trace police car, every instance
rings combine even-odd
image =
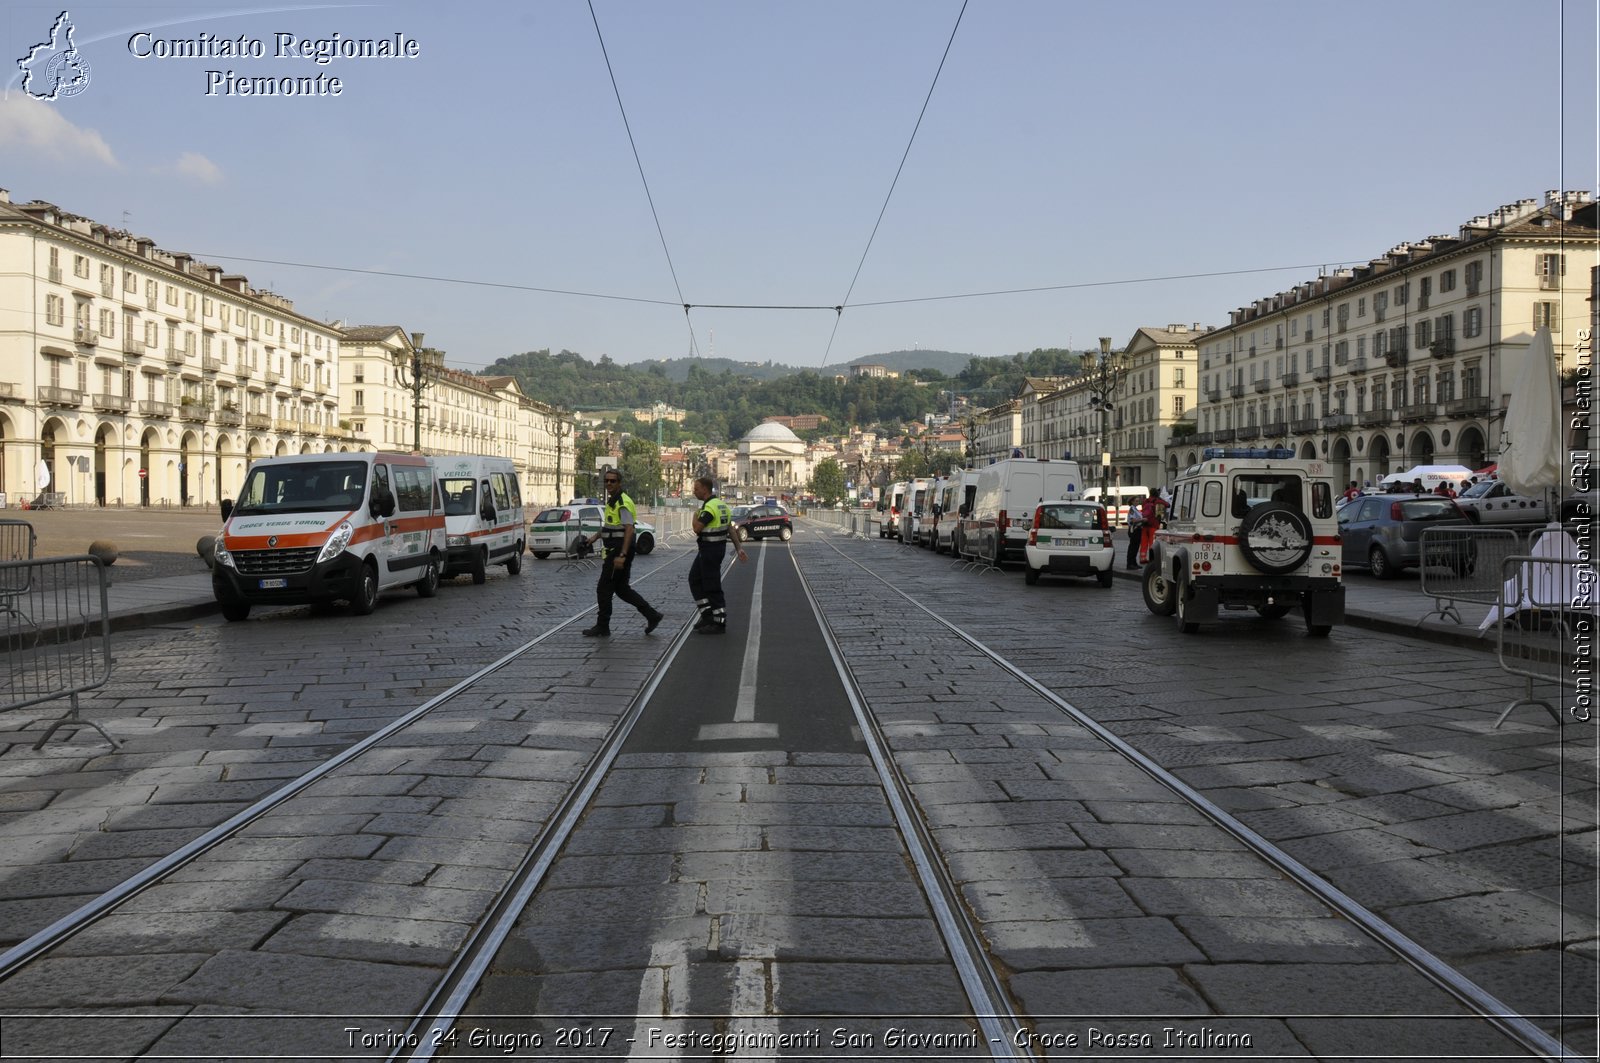
[[[1287,448],[1210,448],[1202,452],[1202,460],[1177,479],[1167,525],[1158,534],[1142,579],[1145,606],[1156,615],[1175,616],[1182,632],[1197,632],[1201,623],[1216,620],[1220,610],[1254,610],[1265,618],[1278,618],[1299,607],[1311,636],[1325,636],[1345,618],[1340,539],[1334,508],[1334,485],[1326,462],[1299,459]]]
[[[1112,587],[1114,555],[1107,511],[1098,501],[1076,500],[1043,501],[1036,507],[1025,548],[1025,583],[1035,585],[1043,575],[1095,577],[1103,588]]]
[[[603,510],[596,500],[575,499],[566,506],[547,508],[536,515],[529,530],[528,549],[537,560],[544,560],[554,552],[560,552],[570,557],[582,553],[578,540],[598,534],[603,524]],[[655,527],[647,522],[638,519],[635,524],[636,552],[641,555],[649,554],[655,546]]]

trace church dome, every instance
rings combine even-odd
[[[800,443],[801,441],[790,429],[777,422],[767,422],[757,426],[744,438],[748,442]]]

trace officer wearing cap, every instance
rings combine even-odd
[[[632,499],[622,491],[620,470],[607,469],[602,476],[607,498],[603,508],[603,525],[600,531],[589,539],[591,543],[598,540],[604,543],[605,556],[602,561],[597,586],[598,615],[596,624],[582,631],[584,637],[609,637],[613,595],[634,607],[646,618],[645,634],[649,634],[661,623],[663,614],[653,609],[647,600],[629,586],[635,539],[636,507]]]
[[[697,537],[697,553],[688,573],[689,587],[701,615],[693,630],[702,634],[720,634],[726,631],[725,597],[721,583],[721,567],[725,554],[725,544],[731,540],[735,547],[738,562],[748,560],[739,539],[739,530],[733,526],[731,510],[725,501],[714,494],[714,481],[707,475],[694,480],[693,493],[702,506],[693,516],[692,525]]]

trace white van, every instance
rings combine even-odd
[[[1075,500],[1083,495],[1083,483],[1078,463],[1072,460],[1012,458],[998,461],[980,470],[971,512],[961,521],[963,554],[984,559],[997,566],[1008,560],[1025,560],[1027,541],[1037,505],[1046,500]]]
[[[303,604],[345,600],[355,615],[371,614],[382,591],[413,584],[422,598],[435,596],[446,553],[445,521],[431,459],[418,455],[382,452],[311,454],[260,459],[249,467],[237,501],[223,501],[224,527],[216,542],[212,589],[228,621],[245,620],[253,605]]]
[[[940,553],[948,551],[955,556],[961,553],[961,519],[970,509],[975,497],[979,471],[975,469],[952,470],[950,475],[938,483],[938,513],[936,519],[934,549]]]
[[[931,505],[931,490],[934,483],[933,478],[921,477],[908,481],[899,517],[899,537],[903,544],[922,545]]]
[[[447,551],[443,576],[447,578],[470,573],[475,584],[485,583],[487,567],[504,564],[509,575],[519,575],[526,541],[525,518],[519,480],[511,459],[501,457],[469,455],[434,457],[434,465],[445,514]]]
[[[1153,492],[1146,486],[1122,486],[1112,485],[1107,491],[1103,500],[1101,489],[1097,486],[1089,487],[1083,491],[1083,499],[1103,504],[1107,510],[1108,521],[1112,526],[1129,524],[1132,512],[1141,501]]]
[[[907,483],[903,481],[891,484],[885,491],[879,502],[878,511],[880,520],[879,538],[900,538],[899,524],[900,514],[905,502]]]

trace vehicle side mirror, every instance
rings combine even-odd
[[[225,522],[229,519],[234,508],[234,501],[229,498],[223,498],[220,503],[220,509],[222,518]]]

